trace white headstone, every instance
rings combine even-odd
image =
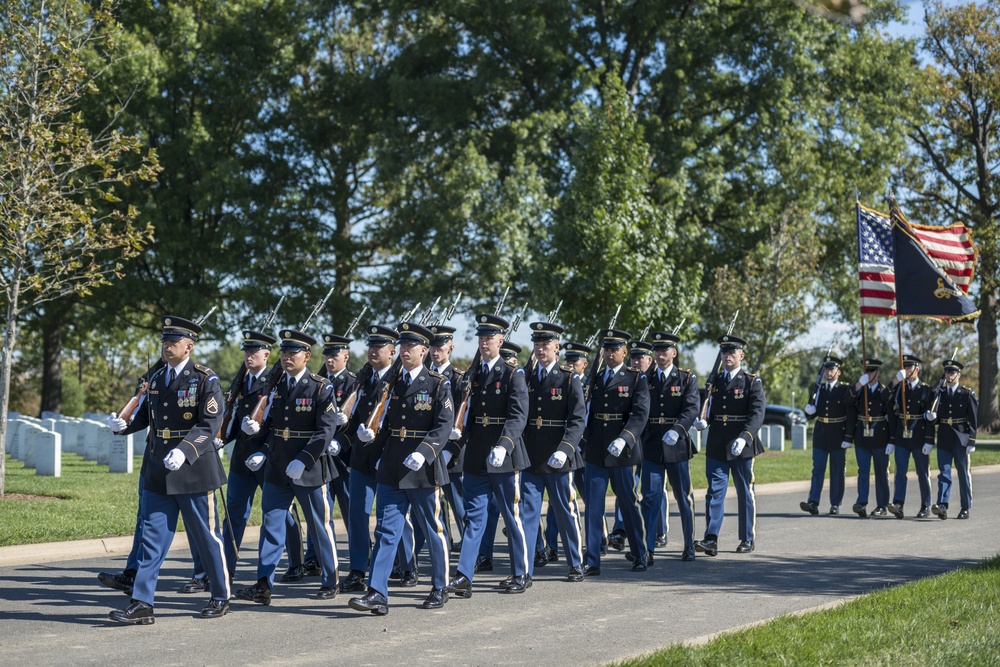
[[[689,431],[689,436],[693,445],[694,445],[696,451],[701,451],[702,447],[701,432],[696,429],[692,427]]]
[[[27,423],[23,428],[23,455],[22,460],[26,468],[36,468],[36,449],[38,440],[41,435],[50,431]]]
[[[770,432],[770,440],[769,449],[773,451],[784,451],[785,441],[785,435],[784,426],[779,424],[772,424],[767,427]]]
[[[133,472],[134,438],[135,434],[121,435],[111,435],[108,463],[110,473],[129,473]],[[104,429],[110,433],[110,430]]]
[[[74,419],[60,417],[52,420],[54,423],[54,430],[62,436],[61,442],[65,445],[68,451],[79,452],[78,441],[79,441],[77,425]]]
[[[804,424],[793,424],[791,430],[792,450],[803,450],[807,449],[807,426]]]
[[[89,421],[81,423],[84,439],[84,447],[82,451],[85,460],[92,460],[97,462],[101,465],[108,465],[108,452],[111,439],[113,435],[112,431],[105,425]]]
[[[23,452],[24,426],[31,425],[31,422],[19,418],[8,421],[5,441],[6,451],[13,459],[22,460]]]
[[[760,438],[763,448],[766,450],[770,448],[770,431],[768,425],[763,425],[758,433],[758,437]]]
[[[21,414],[17,412],[8,411],[7,416],[8,420],[13,419],[20,418]]]
[[[61,477],[61,441],[62,437],[59,433],[48,431],[38,434],[35,444],[35,463],[36,475]]]
[[[42,419],[59,419],[64,416],[56,412],[50,411],[44,411],[40,414]]]
[[[96,421],[100,423],[105,424],[109,415],[110,414],[105,413],[83,412],[83,419],[88,420]]]

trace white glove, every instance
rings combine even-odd
[[[555,451],[550,457],[547,463],[548,466],[552,468],[562,468],[567,460],[567,456],[565,452],[559,451]]]
[[[613,440],[608,447],[607,451],[616,457],[620,456],[624,449],[626,445],[625,440],[619,437]]]
[[[241,430],[248,435],[256,435],[260,430],[260,424],[254,420],[249,416],[245,416],[242,421],[241,426]]]
[[[357,434],[358,438],[361,442],[367,443],[372,441],[375,437],[375,432],[364,424],[360,424],[357,430]]]
[[[885,455],[889,456],[893,454],[895,450],[895,448],[894,444],[887,444],[885,451]]]
[[[507,454],[506,450],[501,446],[497,445],[492,450],[488,458],[488,462],[490,466],[497,468],[502,466]]]
[[[341,451],[341,446],[338,440],[335,438],[330,441],[326,448],[326,452],[330,455],[335,456]]]
[[[407,456],[403,463],[409,470],[417,471],[424,465],[425,461],[424,455],[418,452],[414,452]]]
[[[220,438],[214,438],[213,445],[216,451],[220,451],[225,447],[225,442]]]
[[[869,375],[866,373],[862,375],[861,375],[859,379],[858,380],[858,384],[864,386],[869,384],[870,383],[870,379]]]
[[[449,435],[449,440],[454,440],[456,441],[461,439],[462,433],[461,429],[456,428],[452,428],[450,436]]]
[[[345,424],[349,421],[349,416],[342,411],[338,410],[335,415],[334,420],[336,426],[341,426]]]
[[[928,443],[925,443],[922,448],[922,454],[926,456],[930,454],[932,450],[932,445]]]
[[[186,460],[185,453],[176,448],[169,451],[163,460],[165,466],[168,470],[173,471],[179,470],[185,461]]]
[[[931,422],[935,421],[937,417],[937,413],[929,410],[924,413],[924,420]]]
[[[905,374],[903,370],[899,370],[895,376],[896,382],[902,382],[905,377]]]
[[[127,425],[125,421],[117,416],[117,413],[113,412],[109,416],[107,422],[108,428],[117,433],[124,430]]]
[[[698,431],[702,431],[707,428],[707,421],[700,419],[696,419],[693,423],[694,428]]]
[[[974,452],[975,452],[976,448],[974,445],[971,445],[967,446],[967,453],[970,454]]]
[[[450,463],[453,457],[452,453],[447,450],[443,450],[440,455],[443,460],[444,464],[446,468]]]
[[[674,446],[679,441],[679,434],[675,430],[671,429],[664,434],[662,438],[662,442],[668,446]]]
[[[731,451],[734,456],[739,456],[743,450],[746,445],[746,441],[743,437],[735,439],[731,446]]]
[[[811,416],[816,414],[817,411],[815,405],[811,404],[812,403],[807,403],[804,409],[804,411],[806,414]]]
[[[286,468],[285,472],[288,477],[293,480],[297,480],[300,479],[305,470],[305,464],[297,459],[290,462]]]
[[[245,463],[247,468],[252,471],[258,471],[264,464],[266,459],[264,454],[260,452],[257,452],[246,459]]]
[[[841,444],[842,449],[847,449],[851,447],[852,445],[853,444],[847,441],[842,441]]]

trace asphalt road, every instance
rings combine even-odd
[[[207,597],[175,593],[189,575],[188,553],[178,544],[161,571],[155,626],[122,626],[106,620],[107,611],[127,605],[126,596],[97,585],[96,572],[121,569],[124,557],[76,558],[40,563],[53,552],[40,545],[35,565],[0,554],[0,662],[11,665],[329,664],[372,665],[593,665],[640,654],[680,641],[697,641],[711,634],[835,602],[873,590],[968,565],[997,554],[1000,544],[1000,466],[974,473],[974,507],[970,520],[861,519],[852,514],[809,516],[797,509],[807,486],[797,483],[758,488],[758,548],[752,555],[736,555],[735,508],[727,507],[719,557],[681,563],[676,535],[648,572],[634,573],[621,553],[612,551],[602,564],[603,575],[576,584],[561,580],[567,568],[562,561],[536,570],[535,585],[523,595],[504,595],[492,588],[509,568],[504,549],[498,549],[497,570],[477,576],[471,600],[452,599],[440,612],[418,609],[430,586],[426,579],[415,589],[390,589],[390,615],[380,618],[350,610],[345,594],[325,603],[308,598],[319,587],[318,578],[278,586],[270,608],[237,601],[226,618],[208,621],[196,618]],[[241,565],[242,584],[252,583],[252,565]],[[910,482],[908,514],[915,512],[916,485]],[[853,504],[854,488],[849,484],[845,506]],[[703,492],[697,492],[698,510],[703,513]],[[696,531],[704,528],[704,515],[699,513]],[[671,528],[678,531],[678,517],[671,515]]]

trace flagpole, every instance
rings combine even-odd
[[[899,351],[899,364],[904,373],[904,377],[901,383],[902,408],[904,425],[903,434],[903,438],[907,437],[908,427],[907,401],[906,396],[906,388],[907,380],[905,376],[905,369],[903,363],[903,357],[901,337],[901,325],[899,317],[897,313],[896,317],[897,331],[897,339]]]

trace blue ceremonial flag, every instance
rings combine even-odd
[[[905,218],[899,207],[894,202],[890,210],[894,251],[893,261],[896,292],[896,312],[898,316],[925,317],[957,322],[975,320],[980,313],[971,300],[949,275],[940,269],[928,253],[915,230]]]

